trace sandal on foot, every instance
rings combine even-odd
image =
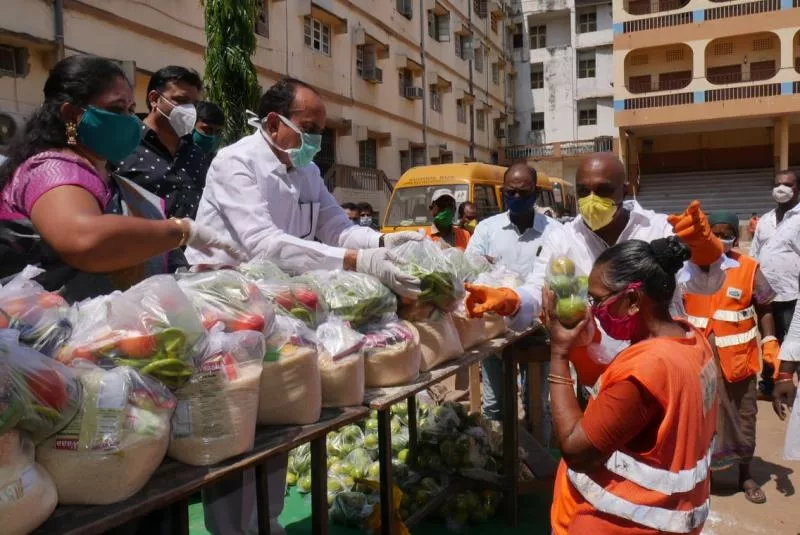
[[[753,480],[749,480],[741,484],[741,488],[744,493],[746,499],[752,503],[757,504],[761,504],[765,503],[767,499],[765,494],[761,488]]]

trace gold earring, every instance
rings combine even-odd
[[[67,145],[73,146],[77,144],[77,126],[74,120],[66,123],[66,129]]]

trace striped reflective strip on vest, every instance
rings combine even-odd
[[[740,311],[724,310],[717,310],[713,315],[713,319],[726,322],[733,323],[755,318],[756,314],[755,308],[751,306]],[[709,318],[689,315],[687,319],[694,326],[699,329],[703,329],[708,326]]]
[[[747,343],[756,338],[758,334],[758,326],[755,326],[745,333],[716,337],[715,341],[716,346],[721,348],[739,345]]]
[[[579,493],[598,511],[629,520],[643,526],[668,533],[688,533],[704,524],[709,512],[710,499],[706,500],[704,504],[689,510],[681,511],[637,504],[631,502],[611,493],[595,482],[585,474],[575,472],[568,469],[567,473],[570,481]]]
[[[692,316],[690,315],[686,317],[690,324],[699,329],[704,329],[708,326],[709,319],[705,317]]]

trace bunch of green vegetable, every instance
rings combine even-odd
[[[311,279],[321,291],[321,297],[327,307],[331,316],[350,323],[354,328],[372,322],[382,322],[387,318],[394,316],[397,311],[397,300],[394,294],[376,278],[369,275],[347,271],[337,270],[332,272],[324,271],[317,271],[311,272],[295,280]]]

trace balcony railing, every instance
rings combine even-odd
[[[643,15],[664,12],[679,9],[685,6],[689,3],[689,0],[633,0],[628,3],[626,11],[632,15]]]
[[[793,83],[793,93],[796,94],[800,94],[800,82],[796,82],[798,81],[794,82]],[[800,0],[796,0],[796,1],[800,1]]]
[[[546,158],[572,157],[597,152],[613,152],[613,138],[609,136],[601,136],[594,139],[541,144],[519,145],[506,147],[504,151],[504,163],[522,160]]]
[[[634,110],[658,107],[665,107],[692,104],[694,101],[694,92],[686,92],[684,93],[658,95],[625,99],[624,106],[624,110]]]
[[[705,91],[705,101],[708,102],[749,99],[776,96],[781,94],[781,83],[774,83],[772,84],[766,84],[751,86],[746,86],[709,90]]]
[[[707,73],[706,77],[709,82],[716,85],[722,85],[746,82],[768,80],[775,76],[777,72],[773,66],[769,68],[761,68],[751,69],[749,73],[740,72],[732,73],[723,73],[719,74]]]
[[[662,91],[685,89],[691,82],[691,77],[686,78],[669,80],[660,80],[654,84],[651,82],[639,82],[629,83],[627,88],[630,93],[638,94]]]
[[[338,187],[370,191],[383,191],[388,196],[392,194],[393,187],[387,176],[382,170],[356,167],[339,164],[334,164],[325,175],[323,180],[328,190],[332,192]]]
[[[684,12],[670,15],[666,15],[644,19],[628,21],[623,23],[623,33],[629,33],[650,30],[693,23],[693,12]]]
[[[757,0],[752,2],[722,5],[718,7],[709,8],[704,10],[704,21],[751,15],[761,13],[776,11],[781,9],[781,0]],[[692,12],[683,12],[623,22],[623,33],[629,33],[694,23],[694,18]],[[644,8],[642,13],[635,12],[627,11],[634,15],[644,15],[666,10],[652,10],[648,12]],[[792,4],[795,8],[800,7],[800,0],[793,0]],[[658,1],[654,0],[654,5],[659,5]],[[678,0],[664,0],[674,2]]]
[[[725,5],[719,7],[711,8],[705,10],[705,20],[715,20],[733,17],[750,15],[760,13],[781,10],[781,0],[759,0],[753,2]]]

